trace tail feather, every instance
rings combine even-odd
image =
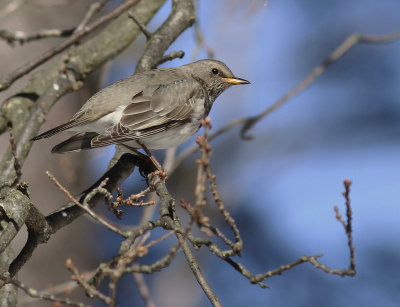
[[[50,151],[53,153],[61,153],[73,151],[78,151],[82,149],[88,149],[92,148],[91,141],[94,137],[98,136],[98,134],[94,132],[82,132],[84,133],[79,133],[75,135],[74,135],[68,139],[57,145]]]
[[[76,121],[70,121],[63,124],[49,130],[32,138],[31,140],[34,141],[44,138],[47,138],[62,131],[66,130],[72,127],[76,126]]]

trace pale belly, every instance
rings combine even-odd
[[[199,129],[199,124],[188,123],[181,127],[172,128],[172,129],[141,139],[140,140],[147,148],[151,150],[164,149],[168,148],[175,147],[185,142],[191,138]],[[130,141],[124,143],[127,145],[136,148],[142,148],[136,141]]]

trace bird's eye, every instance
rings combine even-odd
[[[214,68],[212,69],[212,73],[216,75],[217,74],[219,73],[218,69]]]

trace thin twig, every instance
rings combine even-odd
[[[204,128],[204,136],[197,135],[196,142],[199,146],[201,155],[200,159],[197,159],[196,161],[198,165],[196,185],[195,190],[196,202],[195,206],[199,208],[200,207],[205,206],[206,202],[205,198],[205,194],[207,190],[206,183],[206,170],[209,164],[209,156],[211,149],[208,143],[206,143],[208,132],[211,127],[210,117],[206,117],[201,123]]]
[[[181,58],[183,58],[185,54],[184,51],[180,50],[182,51],[173,51],[166,55],[165,55],[159,59],[156,63],[157,67],[158,66],[166,62],[171,61],[177,58],[183,59]]]
[[[213,49],[208,45],[204,38],[204,36],[199,25],[198,21],[197,20],[194,24],[194,31],[196,42],[196,44],[192,54],[192,61],[195,61],[202,47],[206,50],[207,56],[209,58],[213,59],[215,55],[215,53]]]
[[[128,267],[124,269],[124,273],[135,273],[152,274],[159,271],[164,268],[168,266],[172,261],[179,250],[180,246],[180,242],[176,245],[171,247],[169,252],[163,257],[154,263],[150,265],[140,265],[142,266],[135,265]]]
[[[133,229],[129,232],[129,237],[123,241],[120,245],[117,255],[113,257],[113,259],[107,263],[101,265],[97,268],[96,272],[91,279],[89,283],[95,287],[98,287],[104,278],[106,272],[114,269],[118,264],[119,259],[129,252],[137,241],[137,238],[150,231],[155,228],[162,227],[161,221],[160,219],[155,221],[149,221],[146,223],[142,223],[140,226]]]
[[[110,277],[109,289],[110,291],[110,296],[114,301],[116,298],[116,292],[117,284],[120,279],[122,275],[126,274],[126,267],[135,261],[139,257],[144,257],[148,252],[149,247],[162,241],[169,237],[174,232],[170,232],[157,239],[152,241],[146,245],[139,245],[129,250],[123,255],[118,259],[117,264],[114,269],[111,269],[106,272]],[[164,267],[167,265],[165,263]]]
[[[218,252],[220,251],[215,252],[212,250],[216,255],[227,262],[241,274],[249,279],[252,283],[256,283],[265,288],[267,286],[261,282],[273,276],[278,275],[285,271],[290,269],[295,266],[307,262],[311,264],[315,267],[327,273],[342,276],[353,276],[356,274],[355,267],[355,250],[353,245],[352,232],[352,212],[350,204],[350,187],[352,183],[350,180],[344,180],[345,191],[343,195],[345,199],[347,222],[345,222],[336,206],[334,208],[337,220],[341,223],[345,230],[348,239],[348,243],[350,254],[350,264],[348,268],[344,269],[336,269],[330,268],[320,262],[318,259],[323,254],[319,254],[314,256],[304,256],[297,260],[287,265],[283,265],[276,269],[268,271],[262,274],[253,275],[241,264],[235,261],[229,257],[225,257]],[[201,241],[196,244],[204,244]],[[193,241],[192,237],[191,241]]]
[[[147,307],[155,307],[155,305],[151,297],[150,292],[142,273],[133,273],[133,276],[138,287],[139,292],[146,306]]]
[[[44,38],[57,37],[66,37],[71,36],[74,32],[74,28],[70,29],[49,29],[41,30],[37,32],[33,33],[27,33],[23,31],[10,32],[6,30],[0,30],[0,38],[6,41],[11,45],[14,45],[15,41],[21,44],[35,40],[39,40]]]
[[[216,183],[215,184],[216,176],[212,173],[209,167],[207,170],[207,176],[211,186],[211,191],[215,202],[221,214],[223,215],[226,222],[229,226],[233,232],[235,237],[235,243],[233,243],[229,240],[216,228],[211,230],[227,244],[231,247],[234,253],[240,253],[243,246],[243,242],[240,236],[238,228],[235,221],[228,211],[225,207],[221,198],[218,191]]]
[[[125,238],[129,237],[127,233],[120,230],[103,219],[92,210],[90,208],[88,204],[87,204],[93,196],[99,193],[104,195],[105,192],[109,193],[104,187],[106,181],[96,188],[91,191],[86,197],[82,205],[76,198],[74,198],[71,194],[66,188],[62,186],[56,178],[48,172],[46,173],[52,182],[53,181],[56,185],[68,198],[70,200],[76,205],[83,209],[87,213],[94,219],[110,230],[116,233]]]
[[[47,288],[40,291],[51,295],[53,295],[65,293],[70,293],[79,286],[75,281],[69,280],[65,281],[55,285],[51,286]],[[23,296],[18,299],[18,306],[31,305],[37,299],[27,295]],[[94,274],[91,272],[87,273],[85,274],[87,275]]]
[[[76,28],[74,32],[75,33],[77,33],[83,30],[87,25],[93,16],[109,1],[107,0],[102,0],[91,4],[87,12],[81,22]]]
[[[345,201],[346,211],[347,222],[345,222],[341,215],[337,206],[334,206],[334,212],[335,210],[337,220],[342,224],[346,233],[348,239],[348,243],[350,254],[350,264],[348,270],[347,268],[348,274],[352,276],[356,273],[355,266],[355,249],[353,244],[352,231],[352,213],[350,197],[350,188],[353,181],[345,179],[343,183],[345,188],[345,192],[343,192],[343,196],[345,197]]]
[[[230,259],[231,263],[232,261],[232,265],[235,269],[239,268],[239,271],[245,276],[253,283],[257,283],[258,284],[264,289],[266,285],[260,282],[269,278],[277,275],[281,275],[283,272],[291,269],[294,267],[307,262],[311,262],[322,256],[321,254],[317,254],[319,255],[311,256],[304,256],[293,262],[285,265],[282,265],[276,269],[268,271],[268,272],[262,274],[252,275],[246,270],[245,270],[243,266],[236,263]],[[236,268],[235,265],[239,266]]]
[[[201,123],[204,127],[204,135],[196,137],[196,143],[198,144],[202,158],[196,160],[197,164],[198,164],[197,181],[195,192],[196,198],[196,204],[195,208],[191,208],[191,206],[183,202],[181,205],[188,211],[192,218],[195,218],[198,224],[209,229],[226,244],[232,249],[228,251],[221,251],[218,247],[214,251],[221,256],[223,253],[223,257],[232,256],[240,253],[243,245],[238,228],[234,220],[226,209],[220,196],[215,182],[216,176],[212,174],[210,167],[211,151],[211,147],[208,141],[208,132],[211,127],[211,122],[208,117]],[[215,227],[208,222],[209,219],[203,216],[200,211],[200,207],[205,204],[204,194],[206,190],[206,178],[208,179],[214,200],[217,205],[219,210],[224,217],[225,221],[229,225],[233,232],[235,237],[235,244],[230,240],[216,227]],[[205,241],[201,244],[208,244],[211,242]]]
[[[0,278],[4,283],[8,284],[12,284],[22,290],[28,295],[33,298],[37,298],[43,300],[50,301],[55,303],[60,303],[64,304],[68,306],[87,307],[89,306],[84,304],[84,303],[73,301],[67,298],[63,298],[57,297],[51,294],[49,294],[43,293],[35,289],[28,287],[18,280],[16,279],[11,278],[5,274],[2,276],[0,276]]]
[[[123,197],[122,190],[121,188],[117,188],[117,193],[116,202],[112,203],[114,207],[118,207],[123,205],[141,207],[146,206],[150,206],[155,205],[155,201],[151,200],[146,202],[140,199],[143,198],[153,190],[150,186],[144,190],[136,194],[131,194],[128,198],[124,199]],[[139,199],[140,201],[138,204]]]
[[[73,280],[77,282],[86,292],[89,297],[94,298],[92,297],[97,297],[103,301],[107,306],[115,306],[115,299],[114,301],[111,297],[104,295],[104,294],[93,287],[86,281],[85,276],[86,275],[80,274],[78,270],[73,264],[71,259],[67,259],[65,265],[68,270],[73,274],[71,278]]]
[[[195,258],[191,249],[187,242],[181,234],[177,233],[178,238],[187,261],[192,271],[195,276],[197,281],[202,288],[205,293],[213,306],[218,307],[222,306],[218,298],[207,281],[198,264],[196,258]]]
[[[138,19],[132,11],[130,11],[129,10],[128,15],[136,24],[138,26],[145,36],[148,41],[151,38],[152,34],[142,22],[138,20]]]

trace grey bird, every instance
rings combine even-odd
[[[232,85],[243,84],[250,84],[247,80],[235,77],[231,71],[224,63],[214,60],[202,60],[175,68],[157,69],[136,74],[121,80],[103,89],[91,97],[73,117],[70,121],[65,123],[34,137],[32,141],[52,136],[62,131],[72,131],[76,134],[52,148],[52,153],[60,153],[100,147],[109,145],[122,143],[132,148],[140,149],[144,146],[151,150],[164,149],[177,146],[192,137],[200,128],[202,119],[208,115],[213,103],[220,94]]]

